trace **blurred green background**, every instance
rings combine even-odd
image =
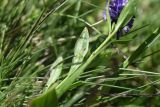
[[[53,1],[47,0],[0,0],[0,31],[1,35],[0,39],[1,47],[1,57],[0,55],[1,63],[0,71],[1,73],[1,82],[0,99],[1,103],[7,107],[20,107],[25,106],[28,104],[32,97],[40,93],[43,89],[46,80],[46,76],[49,70],[50,65],[56,60],[59,55],[63,55],[63,58],[69,58],[64,61],[63,72],[58,82],[59,82],[65,78],[71,64],[75,44],[85,26],[89,29],[90,39],[90,47],[88,57],[92,51],[96,49],[99,44],[103,41],[108,32],[106,24],[107,25],[102,16],[106,0],[68,0],[68,2],[57,10],[48,16],[32,35],[30,39],[26,36],[30,32],[31,28],[43,12],[45,13],[42,17],[48,14],[51,10],[56,8],[59,4],[54,0]],[[156,28],[160,26],[160,0],[139,0],[135,21],[132,31],[146,25],[150,25],[137,34],[136,38],[126,44],[114,44],[115,47],[111,46],[97,57],[93,63],[88,67],[86,71],[102,68],[110,68],[109,73],[106,69],[101,72],[94,72],[89,76],[83,74],[80,80],[85,80],[90,77],[105,76],[101,78],[117,77],[116,74],[117,67],[124,61],[124,56],[129,56]],[[113,88],[109,89],[103,89],[103,91],[97,91],[102,87],[94,85],[92,87],[88,87],[85,91],[89,93],[79,100],[73,107],[89,107],[102,101],[102,104],[98,105],[100,107],[113,107],[117,106],[128,107],[160,107],[159,99],[160,100],[159,96],[155,97],[142,97],[144,96],[127,97],[114,99],[103,104],[103,99],[110,93],[122,92],[124,90]],[[132,65],[129,68],[153,72],[160,73],[160,38],[154,42],[151,48],[147,49],[141,57]],[[149,77],[144,75],[144,76],[137,77],[127,80],[120,81],[116,84],[119,86],[134,88],[145,84],[148,78],[152,81],[158,80],[159,76]],[[153,83],[152,85],[148,85],[141,93],[146,92],[153,94],[160,91],[158,82],[155,87]],[[66,103],[77,91],[79,87],[66,93],[62,99],[60,99],[60,105]],[[27,43],[28,43],[26,47],[21,50],[21,48]],[[14,77],[17,79],[8,79]],[[108,82],[107,84],[112,84],[112,82]],[[17,77],[23,77],[20,79]]]

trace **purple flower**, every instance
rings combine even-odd
[[[116,23],[121,12],[125,5],[126,6],[128,2],[128,0],[111,0],[109,6],[109,12],[111,19],[112,23],[115,22]],[[123,27],[122,30],[118,31],[117,35],[117,39],[119,39],[119,35],[120,37],[123,33],[123,31],[127,33],[127,31],[128,33],[133,25],[134,20],[134,16],[128,23],[125,27],[124,25],[124,29]],[[104,20],[106,20],[107,19],[106,14],[106,8],[105,10],[103,16]],[[106,6],[107,8],[108,2],[108,0],[106,1]]]

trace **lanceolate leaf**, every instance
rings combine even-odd
[[[88,51],[89,43],[89,35],[88,30],[86,27],[82,32],[79,39],[77,40],[74,51],[74,57],[72,61],[73,65],[71,67],[68,75],[71,75],[81,64]]]
[[[53,64],[50,69],[51,73],[50,72],[50,76],[46,84],[46,91],[54,82],[55,84],[55,82],[59,77],[61,73],[63,64],[62,62],[63,60],[62,56],[58,57],[57,59]]]
[[[152,45],[152,43],[160,37],[160,28],[157,28],[154,33],[147,38],[133,53],[133,54],[124,61],[123,66],[125,68],[130,64],[136,60],[144,51]]]

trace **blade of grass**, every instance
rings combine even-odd
[[[152,45],[152,42],[153,44],[155,40],[156,41],[160,36],[159,32],[160,34],[160,28],[157,28],[154,33],[149,36],[137,49],[133,52],[131,56],[126,59],[123,63],[123,68],[125,68],[129,66],[129,64],[133,63],[144,51]]]
[[[160,75],[160,73],[158,73],[147,71],[139,70],[133,69],[121,68],[118,70],[129,71],[136,72],[148,74],[156,75]]]

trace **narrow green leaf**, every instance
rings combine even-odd
[[[131,56],[126,59],[123,63],[123,67],[125,68],[134,61],[148,48],[152,45],[152,43],[160,37],[160,28],[157,28],[154,33],[147,38],[137,49],[133,52]]]
[[[134,39],[125,39],[123,40],[113,40],[112,43],[117,44],[126,44]]]
[[[88,30],[86,27],[82,32],[79,39],[77,40],[74,51],[74,57],[72,61],[73,65],[71,67],[68,75],[71,75],[81,64],[88,51],[89,43],[89,35]]]
[[[120,68],[119,70],[128,71],[137,72],[135,73],[139,72],[137,73],[142,73],[154,75],[160,75],[160,73],[153,72],[140,70],[135,69],[137,70],[133,69]]]
[[[62,56],[58,57],[57,59],[52,65],[50,69],[51,73],[50,72],[50,76],[46,84],[46,89],[44,90],[47,90],[51,85],[55,83],[55,82],[59,77],[61,73],[63,64],[62,62],[63,60]]]

